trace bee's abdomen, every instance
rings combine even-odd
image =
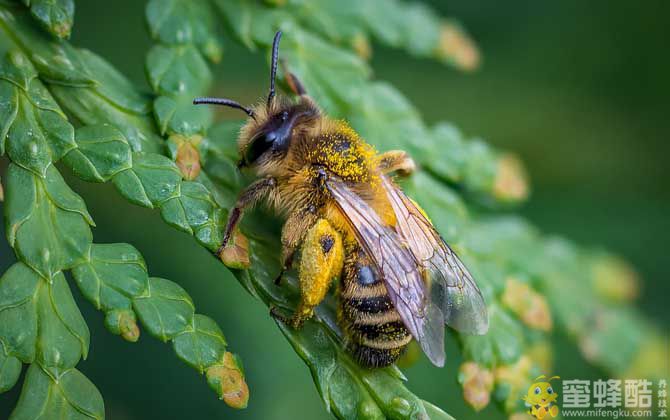
[[[378,367],[390,365],[396,361],[412,338],[399,316],[392,303],[381,278],[362,252],[357,248],[347,254],[343,272],[341,290],[340,317],[349,340],[349,349],[353,356],[361,365],[369,367]]]

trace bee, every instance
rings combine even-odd
[[[535,379],[534,383],[528,388],[528,392],[523,398],[529,414],[535,418],[542,419],[546,416],[555,417],[558,415],[559,409],[556,403],[558,395],[553,389],[549,381],[561,378],[557,376],[554,376],[543,382],[538,382],[538,380],[546,378],[543,374]]]
[[[294,255],[299,253],[298,274],[301,300],[292,316],[286,317],[273,308],[273,316],[297,329],[314,314],[314,309],[325,297],[331,284],[337,278],[338,321],[344,333],[346,347],[355,360],[365,367],[382,367],[394,363],[412,339],[416,339],[429,359],[437,366],[444,366],[444,323],[461,332],[484,334],[488,328],[488,315],[482,294],[467,269],[441,237],[421,208],[403,193],[391,177],[394,172],[406,176],[416,168],[412,159],[403,151],[390,151],[379,154],[344,121],[330,119],[318,106],[295,75],[285,70],[285,80],[296,98],[278,97],[274,92],[281,32],[277,32],[273,40],[269,95],[267,99],[254,107],[246,107],[232,100],[223,98],[196,98],[193,104],[217,104],[243,110],[249,117],[240,132],[238,143],[241,160],[238,166],[249,168],[259,178],[241,192],[228,218],[219,255],[229,246],[245,210],[262,201],[285,219],[281,235],[281,271],[277,284],[285,271],[291,267]]]

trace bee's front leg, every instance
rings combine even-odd
[[[275,310],[270,311],[273,316],[287,323],[294,328],[299,329],[305,321],[313,316],[314,308],[319,305],[325,297],[334,277],[338,276],[342,269],[344,251],[340,234],[324,219],[319,219],[307,232],[302,245],[299,272],[299,279],[301,298],[296,310],[291,318],[287,319]]]
[[[378,167],[384,174],[392,172],[396,172],[402,176],[408,176],[416,170],[416,165],[412,158],[404,151],[400,150],[391,150],[378,155]]]
[[[276,185],[276,179],[269,177],[257,180],[251,184],[244,190],[240,194],[233,209],[230,211],[223,237],[223,241],[216,254],[221,258],[224,251],[233,237],[236,229],[242,217],[244,210],[254,206],[259,201],[264,198],[273,191]]]

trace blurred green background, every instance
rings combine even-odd
[[[510,1],[502,7],[493,2],[475,1],[432,2],[441,14],[459,19],[478,43],[484,56],[483,67],[473,74],[463,74],[427,60],[420,60],[374,46],[373,67],[377,78],[392,82],[412,100],[429,122],[448,119],[470,136],[480,136],[498,147],[516,151],[526,163],[533,184],[532,199],[518,211],[548,233],[567,236],[587,246],[608,248],[633,262],[644,280],[640,304],[642,311],[667,328],[670,322],[666,299],[670,294],[667,248],[668,217],[670,213],[669,172],[670,57],[667,53],[670,3],[661,0],[637,2],[615,1],[587,2],[576,0],[556,2]],[[67,180],[84,198],[99,227],[93,231],[97,242],[130,242],[144,254],[151,274],[179,282],[192,296],[199,311],[219,321],[232,350],[242,356],[251,393],[249,408],[235,412],[217,399],[197,373],[180,362],[166,345],[145,335],[134,345],[104,331],[102,315],[75,293],[92,332],[90,357],[78,366],[98,387],[104,397],[108,419],[244,418],[249,419],[327,418],[308,372],[268,316],[266,308],[246,294],[224,267],[188,236],[169,228],[151,211],[127,204],[109,185],[88,185],[73,178]],[[112,62],[139,85],[146,86],[143,65],[150,43],[144,24],[144,1],[78,1],[72,43],[94,50]],[[218,93],[249,103],[266,93],[267,65],[264,56],[251,54],[228,39],[223,62],[216,70]],[[459,418],[475,416],[464,404],[456,378],[458,351],[450,339],[447,366],[439,371],[424,360],[407,371],[410,389]],[[547,372],[569,378],[603,378],[605,374],[587,366],[564,337],[556,337],[559,372]],[[10,413],[21,387],[0,396],[0,414]],[[7,244],[0,240],[0,271],[4,271],[15,259]],[[503,416],[491,406],[483,412],[493,418]],[[240,116],[223,110],[221,118]],[[4,160],[0,165],[0,175],[7,169]]]

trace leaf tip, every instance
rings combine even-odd
[[[368,38],[365,34],[358,32],[351,40],[351,45],[355,53],[362,59],[367,61],[371,58],[373,53],[371,44]]]
[[[603,256],[595,260],[592,267],[592,280],[596,293],[609,300],[615,302],[628,302],[633,300],[639,296],[640,290],[640,277],[633,267],[626,261],[620,258],[612,256]]]
[[[201,172],[200,154],[196,146],[189,142],[184,142],[178,146],[176,159],[176,163],[184,178],[189,181],[195,180]]]
[[[140,332],[135,314],[131,309],[116,309],[108,312],[105,319],[105,325],[111,332],[120,336],[127,341],[132,342],[137,342],[140,336]]]
[[[230,352],[226,352],[221,359],[222,360],[206,369],[206,377],[209,385],[227,405],[233,408],[240,409],[246,408],[248,404],[249,394],[249,389],[239,362],[236,356]]]
[[[55,25],[51,29],[52,33],[56,36],[62,39],[69,39],[71,34],[72,25],[72,21],[66,21]]]
[[[451,22],[446,22],[441,25],[438,44],[436,50],[436,55],[440,58],[454,65],[461,70],[470,71],[474,71],[479,67],[481,60],[479,51],[477,47],[470,37],[456,24]]]
[[[412,407],[410,403],[407,399],[400,397],[394,397],[390,403],[390,409],[395,413],[401,418],[409,418],[412,410]]]
[[[219,256],[221,260],[227,267],[242,270],[250,267],[249,250],[249,246],[248,239],[241,232],[237,231],[234,235],[232,242],[220,251]]]
[[[493,193],[496,198],[502,201],[513,202],[523,201],[529,196],[529,186],[527,174],[521,160],[514,154],[507,153],[502,155],[499,159],[497,165],[493,188]]]
[[[528,327],[543,331],[550,331],[553,326],[552,316],[547,302],[544,296],[533,289],[527,284],[520,281],[513,277],[509,277],[506,281],[505,289],[501,298],[502,303],[518,316]]]
[[[463,388],[463,392],[464,400],[477,411],[484,409],[490,403],[490,398],[494,383],[494,376],[492,372],[474,362],[466,362],[461,365],[459,373],[459,381]]]
[[[533,362],[530,357],[526,355],[522,355],[515,363],[496,367],[494,371],[495,381],[498,385],[503,384],[510,388],[504,403],[506,409],[516,406],[519,401],[518,396],[524,389],[530,385],[531,377],[531,371],[533,367]]]
[[[215,39],[208,39],[202,47],[203,53],[211,62],[216,64],[220,62],[223,56],[223,49],[220,43]]]

